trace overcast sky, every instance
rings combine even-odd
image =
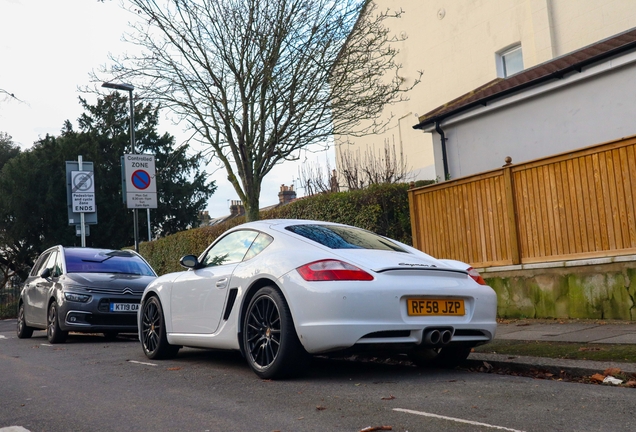
[[[0,89],[13,94],[18,101],[0,92],[0,132],[6,132],[24,149],[31,147],[35,141],[48,134],[57,136],[67,118],[77,129],[77,118],[83,113],[78,101],[79,96],[85,97],[91,104],[96,102],[95,96],[79,93],[78,87],[89,84],[89,72],[107,62],[109,53],[118,54],[135,48],[121,41],[122,34],[126,31],[130,13],[122,9],[118,0],[99,2],[95,0],[0,0]],[[264,182],[260,199],[262,207],[277,203],[280,184],[291,185],[294,180],[298,189],[298,163],[286,163],[272,170]],[[228,214],[229,200],[237,200],[238,196],[227,180],[225,171],[209,166],[207,170],[216,182],[218,189],[207,205],[212,218]],[[185,137],[178,126],[174,126],[168,120],[162,120],[159,127],[160,134],[167,131],[176,137],[179,143]],[[333,167],[332,149],[328,154],[308,154],[306,161],[325,165],[328,156]]]

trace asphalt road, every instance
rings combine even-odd
[[[367,427],[390,426],[392,431],[485,431],[500,430],[533,431],[636,431],[636,393],[633,389],[560,382],[462,371],[428,370],[407,366],[318,359],[305,377],[284,381],[263,381],[254,375],[239,354],[184,348],[176,359],[168,361],[150,361],[143,354],[138,342],[132,337],[110,342],[97,335],[71,335],[65,345],[49,345],[43,332],[36,332],[31,339],[17,340],[12,322],[0,322],[0,427],[19,426],[32,431],[359,431]]]

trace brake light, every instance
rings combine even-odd
[[[482,285],[487,285],[485,281],[478,271],[473,268],[474,267],[469,267],[466,271],[468,272],[469,276],[479,284]]]
[[[372,275],[357,267],[342,261],[329,259],[312,262],[297,268],[297,270],[303,279],[307,281],[370,281],[374,279]]]

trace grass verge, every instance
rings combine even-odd
[[[636,345],[610,344],[573,343],[557,342],[533,341],[499,340],[495,340],[490,343],[475,348],[474,351],[481,353],[492,353],[508,355],[531,356],[564,359],[627,362],[636,363]]]

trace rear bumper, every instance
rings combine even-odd
[[[348,349],[355,346],[397,344],[418,345],[423,343],[426,332],[432,329],[450,329],[453,335],[450,344],[478,345],[486,343],[494,338],[496,330],[497,297],[490,287],[476,284],[471,280],[428,278],[429,279],[385,278],[378,276],[374,282],[306,282],[294,271],[285,276],[281,286],[285,287],[285,296],[289,304],[298,336],[305,349],[310,353],[315,354]],[[409,298],[430,298],[463,299],[466,313],[460,316],[408,316],[406,303]]]

